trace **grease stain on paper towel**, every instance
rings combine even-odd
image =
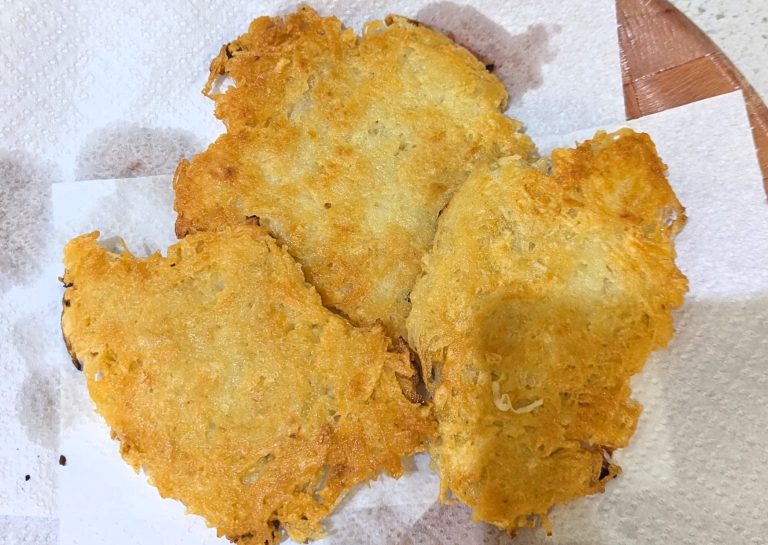
[[[189,157],[202,150],[202,146],[196,137],[188,131],[170,128],[153,128],[131,124],[112,124],[95,131],[88,136],[77,157],[75,176],[77,180],[105,179],[139,177],[173,173],[180,159]]]
[[[52,449],[56,446],[58,434],[58,389],[55,379],[51,374],[33,368],[25,378],[17,394],[16,407],[18,418],[24,427],[27,435],[30,440],[46,448]]]
[[[515,104],[530,90],[541,86],[543,82],[542,66],[554,60],[557,52],[550,43],[550,36],[561,31],[560,25],[531,24],[523,34],[512,35],[503,27],[470,6],[462,5],[447,1],[433,3],[421,9],[417,14],[415,19],[447,34],[458,43],[470,50],[485,64],[493,66],[493,71],[505,86],[509,94],[509,104]]]
[[[462,504],[447,505],[436,502],[417,520],[397,545],[461,545],[467,543],[476,543],[486,545],[510,545],[516,542],[514,538],[502,530],[484,522],[473,522],[470,508]]]
[[[43,256],[51,215],[51,189],[52,171],[36,161],[28,153],[17,151],[0,151],[0,277],[11,286],[20,283],[39,269],[41,256]]]
[[[334,512],[328,528],[329,535],[339,538],[343,536],[343,543],[397,543],[400,538],[409,531],[407,522],[396,509],[386,504],[377,506],[355,509],[340,509]]]
[[[31,315],[16,321],[12,331],[12,338],[16,351],[21,357],[27,372],[16,394],[16,410],[18,419],[30,440],[46,448],[53,449],[57,445],[59,424],[59,388],[58,373],[55,366],[39,360],[42,355],[50,352],[46,345],[50,343],[48,336],[41,335],[41,331],[50,331],[55,325],[49,320]]]

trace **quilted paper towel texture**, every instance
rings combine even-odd
[[[680,267],[690,276],[691,292],[675,320],[678,332],[667,350],[655,354],[634,382],[635,396],[646,406],[636,435],[628,448],[615,454],[625,473],[608,485],[606,493],[554,508],[555,535],[547,539],[541,531],[522,531],[513,543],[552,545],[633,543],[656,544],[660,537],[678,544],[765,542],[768,501],[762,491],[768,484],[768,474],[761,453],[768,452],[765,363],[768,359],[768,214],[742,97],[735,93],[631,122],[635,128],[650,132],[669,167],[672,185],[687,207],[690,221],[677,240]],[[69,465],[60,469],[61,544],[92,543],[108,539],[117,545],[143,542],[159,534],[167,544],[194,542],[224,544],[196,517],[182,516],[183,507],[176,502],[165,500],[120,461],[105,425],[92,412],[79,374],[73,371],[63,379],[63,415],[60,446],[72,455]],[[490,526],[472,522],[467,507],[437,504],[437,480],[423,455],[416,460],[416,470],[398,482],[386,478],[355,490],[328,522],[332,534],[324,543],[358,542],[407,545],[513,544],[510,537]],[[71,202],[99,203],[99,217],[105,236],[127,232],[129,245],[142,249],[162,248],[172,236],[172,216],[147,229],[109,219],[112,210],[132,208],[121,195],[144,193],[148,198],[137,215],[163,218],[163,204],[170,195],[169,176],[145,180],[60,184],[55,187],[57,241],[94,226],[95,220],[72,213]],[[542,146],[567,145],[594,132],[584,131],[575,135],[541,138]],[[87,513],[78,507],[87,501],[93,508]],[[93,198],[99,184],[103,194]]]
[[[178,158],[202,150],[224,127],[212,117],[212,102],[200,94],[211,61],[222,45],[242,33],[255,16],[280,14],[295,10],[300,3],[286,0],[187,2],[175,1],[144,4],[117,1],[37,2],[5,1],[0,18],[0,67],[8,105],[0,112],[0,143],[9,150],[24,150],[38,159],[49,159],[56,167],[55,180],[131,177],[172,172]],[[532,134],[552,134],[623,118],[623,111],[614,1],[562,3],[556,0],[513,2],[472,0],[465,2],[414,0],[318,0],[309,3],[324,15],[334,15],[359,31],[364,21],[396,13],[415,18],[450,33],[495,66],[511,93],[510,113],[526,121]]]

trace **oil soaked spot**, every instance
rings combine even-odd
[[[11,284],[17,284],[38,270],[41,262],[45,255],[44,249],[51,220],[51,187],[52,177],[51,170],[35,162],[27,153],[0,151],[0,278]]]
[[[399,542],[399,545],[460,545],[468,543],[481,543],[485,545],[510,545],[514,543],[514,539],[507,533],[489,524],[474,522],[471,516],[471,510],[466,506],[462,504],[447,505],[435,502],[413,525]]]
[[[137,177],[173,173],[180,159],[190,157],[201,149],[201,145],[192,133],[177,129],[150,128],[137,125],[109,125],[92,133],[86,140],[78,155],[76,169],[76,179],[81,180]]]
[[[403,517],[394,507],[386,505],[381,505],[374,507],[365,507],[353,509],[341,509],[336,511],[328,523],[329,529],[329,535],[335,537],[337,542],[346,543],[396,543],[407,531],[407,518]]]
[[[40,360],[42,354],[47,354],[54,339],[47,334],[53,331],[56,335],[59,331],[59,315],[60,307],[57,305],[48,312],[31,313],[17,319],[13,325],[11,337],[14,348],[22,358],[26,367],[41,369],[45,368],[45,363]],[[58,337],[54,340],[58,342]]]
[[[25,378],[17,394],[16,405],[17,415],[30,440],[46,448],[54,448],[57,442],[58,428],[58,410],[59,398],[57,385],[54,376],[50,373],[46,373],[33,368]]]
[[[422,8],[416,15],[417,20],[445,33],[457,42],[471,51],[496,74],[505,86],[510,96],[509,101],[511,105],[518,102],[527,91],[539,87],[543,82],[542,66],[554,60],[556,52],[550,43],[551,34],[560,32],[560,25],[531,24],[523,34],[512,35],[500,25],[494,22],[471,6],[459,5],[452,2],[437,2]]]
[[[18,419],[30,440],[44,447],[54,448],[57,441],[59,426],[59,373],[56,366],[59,361],[67,361],[54,358],[50,361],[43,359],[43,355],[52,353],[60,338],[57,308],[53,307],[45,312],[29,314],[16,320],[9,335],[13,348],[20,358],[16,364],[23,367],[26,372],[16,395],[15,405]]]

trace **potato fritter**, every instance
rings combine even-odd
[[[684,211],[664,176],[665,168],[648,136],[626,129],[614,134],[601,133],[574,149],[560,149],[553,152],[551,174],[544,160],[531,167],[516,158],[502,159],[497,166],[477,170],[457,192],[439,220],[434,244],[412,293],[413,310],[408,319],[409,338],[420,355],[434,400],[441,438],[432,449],[441,478],[443,498],[448,489],[473,509],[474,517],[511,531],[540,523],[550,530],[547,512],[555,504],[604,490],[604,483],[621,469],[610,461],[611,451],[626,445],[634,431],[642,407],[631,400],[629,378],[640,370],[652,350],[665,346],[673,334],[671,312],[682,304],[688,281],[674,264],[673,237],[685,222]]]
[[[342,312],[356,325],[369,325],[380,319],[389,335],[406,337],[405,319],[410,309],[408,296],[432,239],[437,215],[472,169],[502,156],[519,155],[525,159],[535,152],[531,140],[519,132],[520,124],[502,115],[508,97],[503,85],[472,55],[440,33],[400,17],[367,23],[361,38],[333,17],[323,18],[307,7],[283,18],[256,18],[245,35],[224,46],[212,65],[208,93],[217,77],[227,75],[235,85],[215,95],[216,113],[229,129],[205,152],[178,166],[175,182],[178,235],[217,229],[255,215],[303,266],[308,279],[316,286],[326,305]]]
[[[261,226],[244,224],[221,232],[192,235],[168,249],[168,258],[157,253],[145,259],[110,253],[97,243],[98,232],[72,239],[65,250],[63,331],[73,357],[83,367],[92,399],[118,440],[123,458],[137,470],[141,467],[162,496],[182,500],[190,512],[203,516],[219,533],[240,544],[274,543],[283,537],[282,528],[297,541],[322,535],[320,522],[355,484],[375,478],[381,469],[397,477],[403,472],[401,457],[421,450],[436,428],[427,408],[410,402],[401,395],[396,374],[406,378],[413,373],[407,352],[394,350],[381,327],[357,328],[323,307],[316,290],[306,282],[299,266]]]

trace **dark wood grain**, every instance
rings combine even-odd
[[[692,22],[666,0],[617,0],[617,11],[623,83],[627,118],[631,119],[738,90],[744,93],[765,189],[768,195],[768,108],[749,83],[711,39]]]

